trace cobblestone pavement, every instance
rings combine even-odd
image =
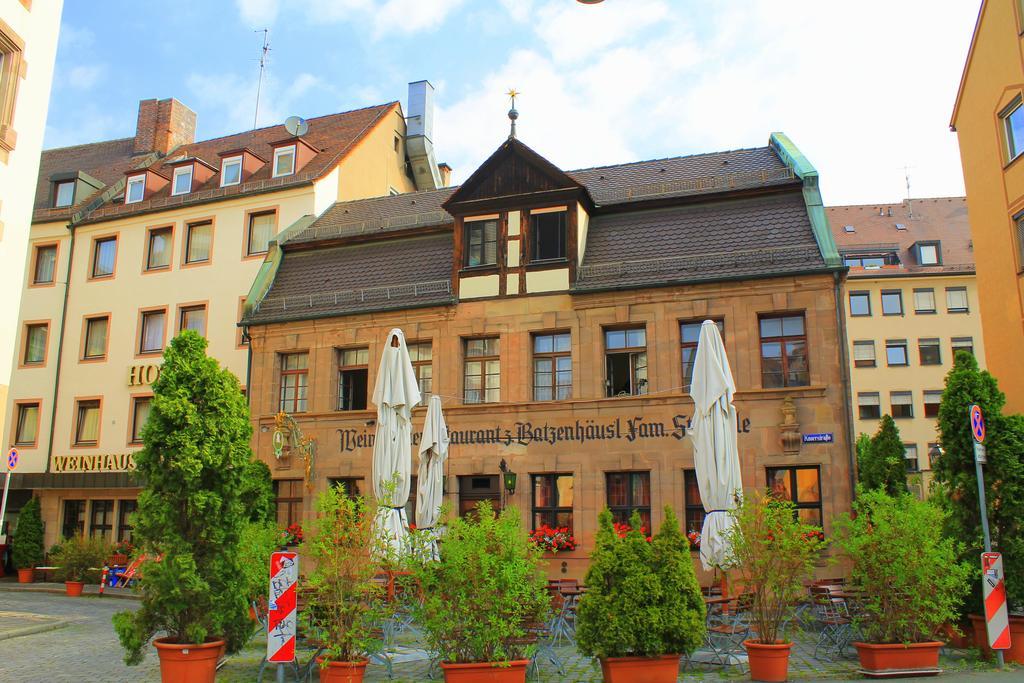
[[[0,610],[65,620],[70,623],[58,630],[19,636],[0,641],[0,681],[13,683],[58,682],[100,682],[105,683],[159,681],[158,664],[155,652],[150,652],[140,667],[126,667],[121,660],[122,652],[111,625],[111,615],[117,611],[137,608],[136,601],[92,597],[74,598],[47,593],[18,592],[0,589]],[[815,659],[813,635],[799,638],[791,659],[791,678],[805,682],[821,680],[857,678],[855,662],[846,658],[833,661]],[[973,656],[971,651],[950,651],[940,664],[947,673],[943,680],[969,680],[973,683],[1001,683],[1024,679],[1021,670],[993,673],[990,666]],[[560,647],[554,651],[562,661],[564,673],[560,675],[548,661],[543,661],[538,675],[531,679],[571,683],[596,682],[601,680],[600,671],[591,659],[583,657],[571,647]],[[242,652],[228,658],[218,675],[218,682],[255,682],[265,647],[265,639],[257,635]],[[748,679],[746,667],[739,665],[727,668],[697,663],[682,669],[680,681],[727,681]],[[398,658],[414,660],[395,662],[393,674],[395,682],[427,680],[430,666],[422,650]],[[386,666],[372,662],[367,671],[367,681],[388,681]],[[269,683],[274,681],[274,670],[268,670],[264,678]],[[306,663],[312,652],[300,652],[302,662]],[[416,643],[406,639],[406,644],[414,648]],[[440,674],[435,671],[434,680],[441,680]]]

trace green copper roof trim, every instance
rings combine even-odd
[[[819,177],[816,169],[790,139],[783,132],[773,132],[770,137],[769,144],[786,166],[790,168],[803,183],[803,194],[806,207],[816,241],[826,264],[830,266],[839,266],[843,263],[829,225],[819,188]]]
[[[277,235],[276,239],[270,242],[267,255],[254,280],[245,302],[243,313],[243,319],[248,318],[255,309],[256,305],[265,297],[272,284],[283,259],[283,251],[279,245],[309,227],[317,217],[308,214],[301,217],[290,226]]]

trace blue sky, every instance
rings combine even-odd
[[[520,138],[562,168],[571,168],[762,145],[773,130],[785,131],[820,170],[826,203],[896,202],[905,196],[904,165],[909,167],[913,196],[955,195],[964,192],[955,136],[947,126],[978,6],[977,0],[863,0],[854,4],[803,0],[610,0],[589,7],[570,0],[152,0],[148,2],[66,0],[47,128],[47,148],[133,135],[138,100],[175,96],[197,111],[199,139],[245,130],[252,126],[261,28],[269,28],[272,48],[260,106],[260,125],[276,124],[292,113],[308,117],[394,100],[405,102],[407,82],[427,78],[437,87],[435,142],[438,158],[454,166],[456,181],[463,179],[507,136],[507,88],[519,89]]]

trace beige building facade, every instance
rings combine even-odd
[[[838,247],[850,269],[844,288],[844,306],[848,331],[852,399],[856,433],[872,435],[877,431],[881,415],[892,415],[905,445],[910,487],[920,495],[926,495],[930,481],[931,453],[939,444],[936,421],[944,383],[958,350],[974,353],[984,368],[985,350],[966,201],[961,197],[911,200],[893,204],[830,207],[826,210]]]
[[[281,125],[194,143],[195,114],[177,100],[141,101],[135,138],[45,152],[40,176],[21,309],[15,371],[6,409],[10,425],[3,438],[23,454],[18,489],[35,491],[42,504],[47,544],[80,530],[117,539],[130,536],[137,486],[130,477],[164,348],[181,329],[195,329],[209,341],[208,351],[247,385],[249,342],[237,326],[243,303],[271,242],[294,224],[303,225],[338,200],[409,192],[417,187],[406,156],[407,128],[402,108],[397,102],[311,119],[296,131]]]

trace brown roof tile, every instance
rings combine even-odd
[[[287,244],[294,244],[346,237],[363,237],[373,234],[380,234],[413,228],[453,224],[453,217],[440,207],[456,188],[445,188],[437,190],[430,190],[334,203],[304,231],[288,239]]]
[[[882,251],[896,252],[901,265],[877,270],[851,269],[848,277],[872,277],[949,272],[954,273],[973,273],[975,268],[965,197],[914,199],[909,203],[858,205],[829,207],[825,210],[840,253]],[[912,246],[919,241],[941,241],[942,263],[936,266],[920,266]],[[845,226],[852,226],[854,232],[847,232]],[[905,229],[897,229],[897,224],[903,225]]]

